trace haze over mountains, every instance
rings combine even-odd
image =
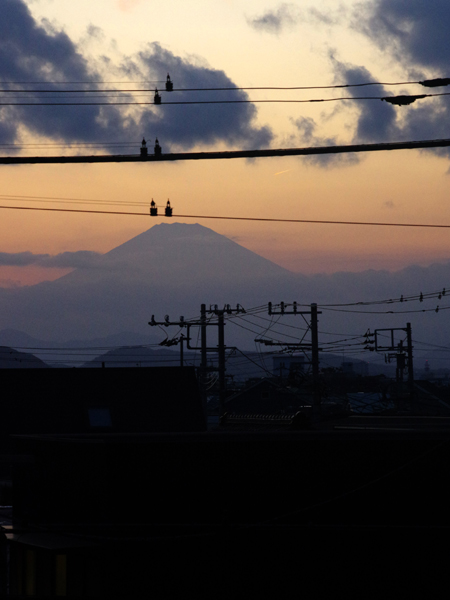
[[[342,304],[404,297],[450,288],[450,263],[422,267],[412,266],[398,272],[374,271],[308,276],[293,273],[265,259],[223,236],[198,224],[163,223],[155,226],[102,256],[84,268],[80,268],[55,281],[17,289],[0,289],[0,330],[18,330],[38,339],[62,343],[69,340],[92,340],[127,332],[141,336],[163,339],[162,333],[147,325],[153,313],[159,322],[169,313],[171,320],[199,315],[201,304],[241,304],[246,309],[272,303],[297,301],[301,304]],[[337,311],[323,308],[319,320],[319,332],[359,335],[370,329],[406,326],[407,321],[412,323],[413,339],[445,345],[449,337],[449,313],[442,308],[450,305],[450,294],[440,299],[366,307],[342,307]],[[226,343],[239,345],[244,348],[254,348],[253,338],[263,333],[267,324],[240,320],[241,329],[230,323],[226,331]],[[283,322],[304,326],[301,317],[284,318]],[[354,310],[375,311],[375,314],[355,314]],[[389,310],[406,311],[399,314],[385,314]],[[166,331],[171,335],[176,334],[175,327]],[[437,314],[434,310],[438,304],[441,308]],[[424,308],[432,311],[423,313]]]

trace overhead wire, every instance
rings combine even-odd
[[[389,305],[397,303],[405,303],[409,301],[417,301],[422,302],[431,299],[436,299],[441,300],[449,291],[445,286],[436,291],[428,292],[420,292],[419,294],[409,295],[401,295],[400,297],[377,300],[360,301],[341,303],[319,304],[317,306],[322,309],[329,308],[356,307],[362,306],[383,305]],[[310,305],[296,302],[298,307],[309,307]],[[275,303],[272,307],[277,307],[281,305]],[[292,305],[285,303],[284,307],[288,307]]]
[[[153,105],[157,106],[178,105],[194,105],[217,104],[276,103],[309,103],[345,101],[356,101],[381,100],[391,102],[391,99],[408,98],[410,100],[404,102],[409,104],[418,99],[421,99],[434,97],[449,96],[450,92],[442,92],[442,93],[405,96],[355,96],[331,98],[301,99],[257,99],[219,100],[167,101],[158,104],[153,101],[147,102],[135,101],[121,102],[13,102],[0,102],[0,106],[134,106],[144,106]],[[397,104],[397,102],[392,103]]]
[[[16,149],[23,149],[27,150],[36,149],[59,148],[97,148],[101,149],[106,148],[113,148],[120,147],[129,148],[133,147],[136,148],[137,144],[136,142],[85,142],[81,143],[75,142],[60,143],[62,144],[54,143],[37,142],[35,143],[0,143],[0,149],[7,149],[11,148]]]
[[[303,90],[326,89],[359,88],[357,87],[413,85],[419,84],[426,87],[442,87],[450,84],[450,79],[445,77],[425,80],[412,80],[389,82],[368,82],[324,85],[294,86],[248,86],[242,87],[234,85],[233,86],[192,88],[174,88],[170,91],[223,91],[256,90]],[[124,85],[137,84],[135,85],[152,84],[165,84],[167,79],[163,80],[153,80],[97,81],[2,81],[1,84],[6,85],[98,85],[117,84]],[[132,88],[121,91],[153,91],[145,89],[135,90]],[[0,90],[1,91],[11,91],[9,90]],[[99,90],[96,88],[94,92]]]
[[[319,224],[372,226],[391,227],[433,228],[450,229],[450,224],[401,223],[375,222],[341,221],[301,219],[289,219],[271,218],[226,216],[208,215],[173,215],[179,218],[212,219],[219,220],[235,220],[244,221],[267,222]],[[91,210],[62,208],[40,207],[14,206],[8,206],[2,205],[0,209],[4,209],[59,212],[91,214],[101,214],[129,216],[136,216],[149,218],[149,213],[142,213],[126,211],[109,211]]]
[[[448,290],[444,287],[436,291],[428,292],[411,295],[401,295],[400,297],[387,299],[366,301],[361,301],[344,303],[324,304],[319,304],[320,308],[338,307],[361,306],[375,305],[384,304],[405,303],[409,301],[417,301],[421,302],[430,299],[438,299],[440,300],[445,297]]]
[[[325,308],[322,309],[335,312],[341,312],[357,314],[405,314],[422,313],[433,312],[438,313],[442,311],[449,310],[450,306],[444,307],[437,306],[436,308],[425,309],[409,310],[394,310],[381,311],[357,310],[343,309]]]
[[[240,323],[237,323],[237,320],[242,321],[253,326],[254,327],[258,327],[258,325],[252,322],[245,318],[245,316],[241,315],[236,315],[237,318],[234,318],[231,322],[236,325],[241,326]],[[276,335],[283,335],[290,338],[297,340],[298,338],[299,337],[295,336],[281,332],[276,332]],[[261,335],[261,332],[260,334],[262,328],[261,327],[258,331],[248,330],[259,335]],[[275,337],[273,333],[272,334],[273,337],[271,339],[277,340],[279,339]]]

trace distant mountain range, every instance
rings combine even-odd
[[[31,353],[21,352],[9,347],[0,346],[0,369],[34,368],[48,368],[47,364],[32,354]]]
[[[93,266],[75,270],[55,281],[14,289],[0,289],[0,345],[32,348],[35,339],[42,347],[42,339],[51,347],[114,346],[147,344],[177,333],[173,328],[151,329],[148,324],[152,315],[160,322],[167,313],[172,320],[199,315],[201,304],[239,304],[248,309],[273,303],[298,301],[306,309],[313,301],[320,305],[319,327],[320,343],[326,343],[332,334],[341,334],[343,340],[346,336],[362,335],[368,329],[403,327],[411,321],[414,340],[449,346],[449,312],[442,309],[450,305],[450,295],[437,299],[404,303],[363,306],[357,303],[416,295],[450,287],[450,263],[422,267],[412,266],[394,273],[370,270],[359,273],[342,272],[329,275],[307,276],[293,273],[254,253],[225,237],[199,224],[164,223],[155,226],[102,256]],[[226,344],[254,350],[254,337],[261,337],[268,328],[275,338],[277,328],[264,310],[258,316],[244,315],[226,325]],[[281,317],[280,323],[305,329],[303,318],[298,317]],[[209,343],[216,344],[214,332],[208,332]],[[292,330],[293,337],[302,336],[304,331]],[[434,312],[438,304],[441,311]]]

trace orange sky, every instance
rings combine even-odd
[[[169,197],[174,208],[174,221],[199,222],[292,271],[308,273],[378,269],[396,270],[413,263],[425,265],[450,259],[449,230],[329,225],[266,223],[191,219],[181,219],[176,215],[207,215],[322,220],[450,224],[448,196],[448,160],[418,150],[360,155],[358,164],[320,168],[303,159],[293,158],[150,164],[19,166],[1,166],[1,194],[149,203],[153,199],[162,206]],[[278,7],[281,3],[230,0],[212,4],[203,0],[190,11],[182,1],[173,0],[159,5],[160,14],[155,20],[153,4],[146,0],[103,0],[74,2],[41,0],[29,6],[37,20],[45,18],[80,42],[90,24],[103,29],[101,36],[82,45],[86,54],[98,58],[102,53],[114,57],[139,51],[148,41],[157,41],[183,56],[194,56],[196,62],[207,61],[213,68],[222,69],[239,85],[327,84],[334,80],[327,54],[333,45],[343,59],[356,61],[383,77],[394,79],[405,75],[350,28],[337,24],[333,29],[302,21],[279,35],[259,33],[249,27],[247,20],[266,9]],[[2,209],[0,224],[0,253],[26,252],[55,254],[66,251],[89,250],[106,252],[162,220],[148,217],[66,214]],[[258,124],[271,126],[275,134],[274,147],[303,145],[292,125],[293,119],[310,116],[320,124],[320,135],[332,135],[345,143],[351,140],[354,108],[338,110],[317,105],[273,105],[258,107]],[[0,267],[0,286],[23,285],[57,277],[67,271],[29,267]],[[313,3],[294,2],[290,5],[300,11],[309,6],[332,9],[335,3],[325,0]],[[23,206],[57,206],[43,202],[19,203]],[[0,200],[0,205],[19,205],[14,199]],[[123,206],[112,209],[138,211],[147,209]],[[349,11],[355,2],[343,3]],[[26,131],[22,139],[33,141]]]

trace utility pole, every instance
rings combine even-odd
[[[206,380],[206,372],[214,370],[219,372],[219,406],[220,414],[224,413],[226,394],[226,381],[225,377],[226,365],[226,358],[225,353],[226,349],[224,328],[225,324],[224,318],[226,314],[230,315],[246,312],[239,304],[234,310],[228,303],[224,308],[219,309],[218,305],[210,306],[209,310],[206,309],[206,305],[202,303],[201,308],[200,320],[194,320],[186,321],[184,317],[180,317],[179,321],[171,321],[168,315],[165,316],[164,321],[160,322],[156,321],[153,314],[149,326],[175,326],[187,329],[187,334],[180,337],[181,345],[181,350],[180,355],[181,367],[184,363],[183,354],[183,342],[186,341],[186,345],[189,350],[201,350],[200,382],[203,398],[204,408],[206,412],[206,396],[205,392]],[[207,347],[207,326],[218,326],[218,345],[215,347]],[[201,348],[190,346],[191,337],[190,331],[191,327],[200,327],[201,333]],[[214,352],[218,354],[218,368],[210,367],[207,366],[207,352]],[[217,317],[217,322],[212,322],[207,320],[207,314],[213,315]]]
[[[279,310],[274,310],[272,302],[268,303],[268,315],[311,315],[310,323],[306,322],[311,333],[311,343],[306,343],[302,342],[296,343],[290,343],[274,342],[270,340],[256,339],[255,341],[266,345],[287,347],[291,349],[297,349],[308,350],[311,354],[311,360],[313,379],[313,410],[316,416],[320,413],[320,405],[321,401],[320,392],[319,367],[319,353],[318,330],[318,315],[322,313],[318,311],[316,303],[311,304],[311,311],[299,311],[297,301],[290,305],[282,302],[278,305]]]
[[[200,378],[202,394],[202,399],[204,411],[206,416],[207,403],[206,392],[207,361],[207,328],[206,305],[202,303],[201,308],[200,324],[201,332],[201,357]]]
[[[407,322],[407,329],[406,327],[407,337],[407,345],[408,367],[408,376],[409,392],[412,406],[415,404],[414,385],[413,357],[412,334],[411,328],[411,324]]]
[[[186,338],[185,338],[184,334],[181,334],[180,337],[180,366],[183,367],[184,367],[184,342]]]
[[[378,352],[387,352],[387,359],[396,358],[396,377],[397,383],[401,392],[403,381],[403,372],[406,365],[408,369],[408,388],[411,405],[414,406],[414,382],[413,359],[413,350],[411,324],[408,322],[405,328],[399,328],[377,329],[374,331],[375,341],[375,346],[374,350]],[[403,345],[403,339],[396,343],[394,332],[399,331],[406,332],[406,338],[407,344],[406,351]],[[389,332],[389,342],[384,342],[378,338],[386,335],[385,332]]]
[[[313,384],[314,394],[314,406],[317,410],[319,408],[321,399],[320,398],[319,366],[319,357],[318,334],[318,315],[317,304],[313,303],[311,306],[311,326],[310,324],[311,332],[312,356]]]
[[[245,313],[245,311],[238,303],[236,309],[232,309],[228,303],[223,309],[219,309],[217,304],[212,309],[211,305],[208,313],[218,317],[218,350],[219,384],[219,410],[221,415],[223,415],[225,411],[226,389],[226,382],[225,373],[226,369],[225,358],[225,334],[224,329],[225,325],[224,318],[225,313],[229,315],[234,314]]]

